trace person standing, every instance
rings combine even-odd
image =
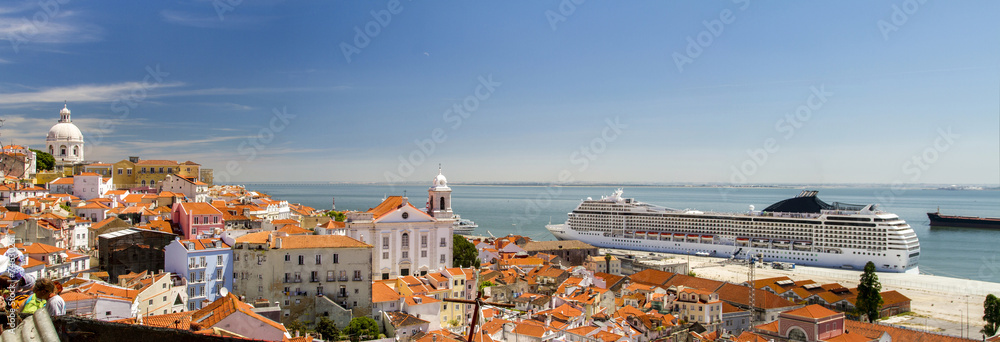
[[[51,317],[66,315],[65,302],[57,292],[56,284],[51,280],[47,278],[37,279],[33,291],[36,297],[47,301],[45,307]]]

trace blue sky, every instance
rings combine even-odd
[[[880,1],[774,2],[742,1],[656,2],[556,1],[460,2],[386,1],[212,1],[128,2],[51,0],[0,4],[0,116],[5,120],[0,139],[40,148],[65,99],[87,139],[87,159],[114,162],[135,154],[147,159],[193,160],[215,169],[217,179],[240,181],[430,181],[441,163],[452,181],[540,181],[780,183],[1000,183],[1000,27],[995,24],[1000,2]],[[374,34],[359,38],[356,29]]]

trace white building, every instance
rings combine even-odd
[[[343,234],[374,246],[372,260],[373,274],[374,278],[389,279],[408,275],[423,274],[443,268],[450,268],[452,264],[452,244],[454,217],[451,207],[451,191],[444,176],[439,173],[428,192],[428,206],[422,210],[412,205],[407,197],[397,196],[388,197],[376,207],[365,212],[356,212],[348,213]],[[333,230],[331,234],[341,234]]]
[[[167,191],[184,194],[188,199],[192,199],[196,202],[208,202],[208,185],[194,178],[185,177],[175,174],[168,174],[164,180],[159,183],[160,192]],[[287,202],[285,202],[285,206],[287,209]]]
[[[58,123],[51,127],[47,135],[46,142],[48,153],[52,155],[58,164],[68,164],[84,162],[84,139],[82,134],[78,127],[71,120],[71,112],[65,104],[63,109],[60,112],[60,119]]]
[[[9,206],[13,203],[18,203],[25,199],[46,196],[50,192],[46,189],[34,186],[26,186],[16,183],[11,184],[6,184],[0,185],[0,202],[2,202],[3,206]]]
[[[74,176],[73,178],[73,195],[83,200],[88,200],[101,197],[107,192],[114,189],[112,178],[108,177],[106,178],[99,174],[89,172],[85,172]]]
[[[85,218],[80,217],[76,217],[71,231],[70,242],[70,249],[77,251],[89,251],[90,247],[89,242],[89,230],[91,226],[91,221]]]
[[[12,168],[8,169],[8,164],[6,160],[3,161],[4,170],[8,176],[27,179],[36,173],[36,165],[37,157],[35,152],[31,151],[29,147],[18,145],[5,145],[2,150],[3,158],[15,158],[10,164],[10,166],[17,165],[23,166],[23,170],[16,168]]]

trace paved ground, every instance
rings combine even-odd
[[[988,293],[1000,294],[1000,283],[994,283],[929,275],[897,273],[878,273],[884,291],[895,290],[911,298],[911,309],[915,315],[900,321],[900,325],[941,332],[951,335],[960,336],[961,328],[969,316],[969,330],[973,338],[980,339],[979,329],[984,325],[982,303]],[[856,287],[861,275],[860,271],[798,266],[793,270],[780,270],[769,268],[756,268],[756,279],[785,276],[795,280],[809,279],[821,283],[838,283],[847,287]],[[725,259],[717,258],[662,254],[668,256],[690,259],[692,270],[700,277],[735,283],[742,283],[748,281],[748,267],[744,265],[727,263]]]

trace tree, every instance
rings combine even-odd
[[[332,211],[328,211],[323,215],[330,217],[335,221],[337,222],[341,222],[345,221],[346,217],[346,216],[345,212],[338,211],[334,211],[330,210]]]
[[[320,334],[325,340],[332,341],[338,340],[341,334],[339,330],[333,321],[325,317],[321,317],[319,322],[316,328],[316,332]]]
[[[354,317],[350,322],[344,332],[350,336],[352,341],[360,341],[363,339],[373,339],[380,334],[380,330],[376,321],[373,319],[366,316]]]
[[[455,234],[453,237],[453,267],[467,267],[480,266],[476,264],[478,255],[478,251],[474,245],[463,237],[461,235]]]
[[[992,294],[989,294],[984,301],[984,313],[983,320],[987,323],[981,331],[986,337],[991,337],[997,334],[998,330],[1000,330],[1000,299]]]
[[[605,257],[604,257],[606,265],[605,272],[611,274],[610,262],[612,258],[613,257],[609,254],[605,254]]]
[[[50,154],[43,151],[34,149],[29,150],[35,152],[36,156],[36,170],[53,170],[55,162],[54,157]]]
[[[875,322],[880,316],[880,311],[884,302],[881,296],[881,285],[875,272],[875,266],[873,262],[869,261],[865,266],[863,274],[861,275],[860,282],[858,286],[858,294],[856,300],[856,313],[860,316],[867,317],[869,322]]]
[[[483,281],[479,283],[477,290],[480,292],[482,292],[484,288],[489,287],[495,286],[495,285],[492,281],[486,280],[488,281]]]
[[[286,327],[287,331],[294,336],[296,331],[300,332],[300,334],[304,334],[310,331],[306,325],[302,321],[296,320],[289,323]]]

